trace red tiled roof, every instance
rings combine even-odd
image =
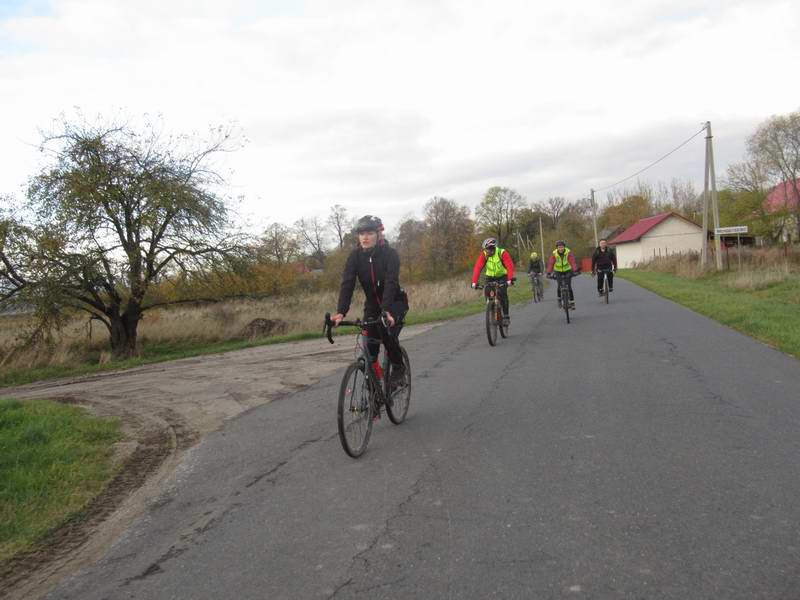
[[[667,212],[640,220],[608,242],[610,244],[616,244],[628,242],[637,241],[648,232],[671,216],[679,216],[674,213]]]
[[[769,214],[781,210],[786,209],[794,211],[798,208],[798,193],[797,188],[800,187],[800,179],[797,179],[794,186],[790,181],[785,181],[775,186],[768,194],[764,202],[764,208]]]

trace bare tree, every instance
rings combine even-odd
[[[783,116],[773,116],[760,126],[748,141],[748,152],[762,163],[774,180],[781,184],[786,201],[785,203],[787,211],[793,213],[798,236],[800,238],[800,111]],[[790,193],[794,195],[795,202],[789,202]]]
[[[330,227],[338,241],[338,245],[340,249],[344,247],[346,238],[352,227],[352,223],[347,214],[347,210],[339,204],[332,206],[327,221],[328,226]]]
[[[294,226],[296,237],[301,246],[314,260],[318,262],[320,267],[324,266],[326,235],[325,225],[321,219],[316,216],[303,218],[297,221]]]
[[[544,214],[551,220],[552,228],[557,229],[559,225],[562,215],[567,205],[567,200],[563,197],[558,196],[554,197],[549,197],[547,201],[534,204],[533,209]]]
[[[728,166],[726,173],[726,184],[733,192],[747,192],[759,194],[765,197],[770,187],[770,181],[769,170],[759,157],[749,156],[739,163],[733,163]]]
[[[294,234],[288,227],[276,222],[269,225],[265,230],[260,239],[260,252],[263,257],[280,265],[285,265],[296,257],[299,249],[299,246]]]
[[[525,199],[513,189],[496,186],[488,190],[476,210],[479,227],[495,236],[501,245],[507,243],[513,234],[517,213],[525,204]]]
[[[50,151],[51,163],[31,180],[27,193],[27,204],[15,213],[7,212],[0,216],[0,302],[17,300],[35,306],[69,307],[87,312],[108,327],[112,352],[117,357],[129,356],[135,352],[138,324],[146,310],[156,305],[147,293],[169,273],[196,274],[209,271],[223,257],[241,251],[240,238],[231,235],[226,202],[215,193],[224,180],[208,165],[212,155],[234,149],[230,129],[215,129],[209,142],[186,137],[164,139],[159,127],[149,124],[138,130],[127,124],[99,124],[64,120],[58,124],[58,130],[43,136],[42,149]]]
[[[444,273],[451,274],[461,267],[460,263],[468,251],[472,239],[474,228],[468,207],[459,205],[455,201],[440,197],[434,197],[424,207],[425,217],[427,249],[426,259],[433,273]]]

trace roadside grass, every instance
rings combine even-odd
[[[689,280],[673,273],[647,270],[620,270],[621,277],[757,339],[800,359],[800,275],[788,269],[778,269],[770,271],[756,272],[707,273]]]
[[[249,339],[209,339],[193,335],[183,338],[176,335],[160,338],[152,334],[143,336],[138,356],[122,361],[110,360],[104,346],[98,345],[84,349],[82,359],[34,366],[10,366],[0,369],[0,387],[12,386],[61,377],[74,377],[109,371],[127,369],[148,364],[281,343],[322,337],[322,318],[325,310],[331,310],[335,305],[335,295],[327,291],[318,297],[307,298],[299,310],[296,303],[282,310],[303,314],[303,320],[296,331],[283,335]],[[464,278],[439,283],[423,284],[411,290],[411,310],[405,324],[415,325],[463,317],[483,312],[484,305],[481,293],[470,289]],[[510,300],[513,304],[529,301],[532,297],[527,278],[520,277],[518,283],[508,291]],[[228,311],[233,309],[218,307],[197,310]],[[352,330],[345,328],[335,334],[351,334]],[[355,295],[353,315],[360,302]],[[162,317],[159,321],[164,325],[167,319]],[[203,322],[199,323],[191,326],[200,328]]]
[[[44,400],[21,401],[0,399],[0,562],[21,551],[31,548],[49,532],[80,512],[101,492],[115,473],[113,462],[113,444],[121,438],[119,423],[115,420],[97,418],[89,415],[81,408]]]

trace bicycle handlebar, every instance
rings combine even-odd
[[[583,272],[579,271],[571,271],[563,273],[559,272],[554,272],[546,274],[548,278],[555,278],[559,276],[559,275],[563,276],[567,276],[574,277],[579,275]]]
[[[326,312],[323,328],[323,333],[331,344],[335,344],[331,333],[333,328],[339,326],[367,327],[373,325],[380,324],[384,323],[385,313],[378,318],[374,319],[368,319],[364,320],[358,319],[354,321],[342,321],[337,325],[332,321],[330,312]]]
[[[509,283],[505,282],[494,281],[488,282],[482,285],[477,283],[475,289],[483,289],[488,286],[499,287],[507,287]],[[511,278],[512,284],[517,281],[516,277]]]

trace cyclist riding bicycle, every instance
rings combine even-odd
[[[607,273],[609,292],[613,292],[613,275],[617,268],[617,258],[615,252],[610,248],[608,248],[606,239],[601,239],[598,246],[595,250],[592,257],[592,271],[593,277],[599,271],[606,271]],[[597,284],[599,296],[603,296],[603,277],[597,277]]]
[[[386,323],[373,325],[366,328],[368,338],[382,341],[392,366],[390,374],[392,387],[401,385],[404,380],[405,369],[398,337],[408,308],[407,294],[399,285],[400,259],[398,253],[385,242],[383,233],[384,229],[381,219],[371,215],[366,215],[357,221],[355,229],[358,235],[359,246],[349,255],[343,272],[336,314],[331,319],[337,326],[345,317],[350,307],[357,278],[365,293],[364,320],[374,320],[384,314]],[[377,372],[381,372],[378,357],[380,342],[369,342],[369,353]]]
[[[556,247],[548,261],[547,268],[547,277],[551,278],[555,277],[554,273],[565,274],[576,274],[579,272],[576,261],[569,248],[566,247],[566,242],[559,239],[556,243]],[[568,279],[570,309],[575,310],[575,304],[571,278]],[[560,306],[561,298],[560,285],[557,289],[557,293]]]
[[[505,282],[508,286],[513,284],[514,263],[510,255],[506,250],[499,248],[496,238],[490,237],[482,242],[482,251],[475,264],[473,272],[472,286],[474,290],[477,286],[481,271],[486,267],[486,282]],[[509,304],[506,286],[498,286],[498,292],[503,314],[503,326],[510,325]]]
[[[529,276],[531,274],[541,275],[543,271],[543,266],[542,261],[537,252],[531,252],[528,269]]]

